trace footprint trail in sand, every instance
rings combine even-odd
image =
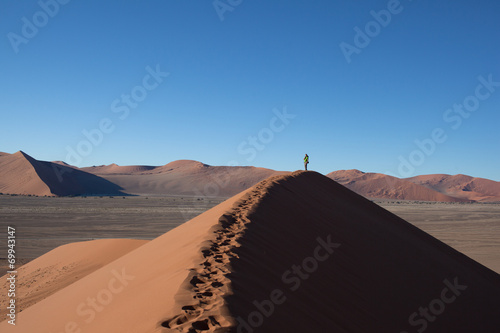
[[[202,248],[204,260],[198,267],[194,269],[188,278],[194,302],[183,306],[180,314],[162,322],[161,326],[184,333],[205,332],[223,332],[234,325],[222,315],[225,302],[224,298],[230,291],[230,281],[227,276],[230,272],[229,266],[231,258],[238,258],[233,250],[239,246],[238,239],[243,235],[246,224],[250,222],[248,217],[251,207],[260,201],[266,194],[265,190],[274,178],[270,178],[260,184],[233,207],[233,209],[220,217],[218,227],[214,232],[216,236],[209,247]]]

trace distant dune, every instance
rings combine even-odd
[[[0,155],[0,192],[4,193],[19,194],[51,195],[55,195],[51,191],[48,185],[44,183],[37,173],[34,167],[21,151],[14,154],[4,154]]]
[[[433,175],[425,175],[407,178],[407,180],[419,185],[421,185],[444,194],[455,197],[467,200],[479,201],[483,202],[500,201],[500,182],[463,175],[457,175],[435,174]]]
[[[22,152],[18,152],[14,154],[0,153],[0,192],[13,194],[50,195],[62,196],[87,194],[100,195],[118,195],[122,194],[147,195],[168,195],[226,197],[232,196],[271,176],[287,174],[287,172],[249,166],[242,167],[212,166],[194,160],[177,160],[161,166],[138,165],[122,166],[114,164],[80,168],[69,165],[62,161],[47,162],[39,161]],[[449,202],[468,202],[472,201],[491,202],[500,201],[500,182],[462,175],[428,175],[402,179],[378,173],[367,173],[357,170],[340,170],[329,173],[327,176],[359,194],[368,198]]]
[[[326,177],[314,172],[299,171],[292,174],[271,177],[165,234],[129,252],[61,289],[19,313],[16,326],[11,328],[6,321],[0,323],[1,332],[62,332],[66,328],[96,333],[121,332],[270,332],[348,332],[352,333],[417,331],[442,332],[495,332],[500,325],[498,302],[500,295],[500,276],[375,204]],[[39,270],[44,270],[46,263],[40,262]],[[38,269],[34,263],[30,270]]]
[[[455,202],[470,201],[470,199],[451,196],[428,187],[422,186],[411,181],[377,173],[365,173],[358,170],[340,170],[328,174],[327,176],[357,193],[368,198],[376,198],[406,200],[433,201],[448,202]]]
[[[102,178],[75,168],[50,162],[39,161],[21,151],[11,154],[5,154],[0,157],[0,192],[12,194],[59,196],[90,194],[105,194],[112,195],[123,194],[120,187]]]
[[[111,175],[116,174],[120,175],[127,174],[127,175],[132,174],[138,174],[152,170],[158,167],[150,166],[119,166],[116,164],[112,164],[108,165],[105,165],[90,167],[81,168],[81,170],[91,173],[95,174],[104,175]]]
[[[209,166],[200,162],[189,160],[178,160],[159,167],[143,166],[118,166],[114,164],[110,165],[83,169],[106,179],[118,185],[128,193],[146,195],[159,195],[163,194],[176,195],[188,195],[230,197],[252,186],[267,177],[285,173],[268,169],[252,167]]]

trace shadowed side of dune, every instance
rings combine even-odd
[[[250,208],[244,233],[238,240],[228,277],[231,282],[232,294],[226,297],[228,310],[238,322],[231,332],[389,332],[414,331],[429,326],[429,332],[489,332],[497,328],[500,323],[498,315],[500,291],[500,276],[385,210],[329,179],[314,172],[300,172],[274,181],[265,191],[260,202]],[[430,303],[431,309],[427,317],[419,312],[421,307],[428,308]]]

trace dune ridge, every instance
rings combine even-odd
[[[233,208],[219,218],[219,224],[213,231],[216,235],[215,239],[209,242],[209,246],[202,248],[204,261],[192,271],[185,283],[189,288],[182,293],[191,292],[195,301],[181,307],[181,313],[162,322],[162,326],[182,332],[191,332],[199,330],[210,332],[234,326],[235,322],[226,309],[224,297],[232,292],[229,286],[231,282],[227,275],[231,273],[230,266],[230,260],[237,257],[233,250],[239,246],[238,239],[244,234],[245,224],[250,223],[248,216],[253,206],[257,204],[266,194],[265,190],[274,179],[279,179],[281,176],[274,176],[259,183],[245,196],[238,201]],[[183,295],[182,299],[187,298]]]

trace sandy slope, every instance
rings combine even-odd
[[[24,194],[53,196],[54,195],[61,196],[87,194],[113,194],[117,195],[122,194],[120,187],[102,178],[75,168],[50,162],[39,161],[21,151],[11,154],[0,156],[0,192],[12,194]]]
[[[24,265],[18,269],[18,278],[16,284],[16,296],[18,300],[18,309],[23,310],[33,305],[98,269],[129,252],[148,242],[147,240],[108,239],[110,240],[98,240],[74,243],[61,246],[38,258]],[[0,300],[0,321],[5,320],[6,309],[8,298],[3,296]],[[0,295],[7,295],[7,284],[0,284]],[[7,276],[3,276],[0,280],[5,281]]]
[[[452,196],[469,200],[480,201],[485,202],[500,201],[500,182],[498,182],[486,179],[473,177],[465,175],[458,175],[435,174],[431,175],[425,175],[407,178],[407,180],[445,194]]]
[[[452,202],[469,201],[465,198],[458,198],[438,192],[439,191],[416,184],[408,180],[398,178],[382,174],[374,173],[365,173],[358,170],[340,170],[328,174],[327,176],[359,194],[369,198],[379,198],[405,200],[435,201],[446,202]]]
[[[25,158],[23,152],[16,152],[18,153],[0,155],[0,192],[4,193],[19,194],[53,195],[48,185],[41,180],[32,164]]]
[[[4,322],[0,326],[1,332],[53,332],[74,331],[78,328],[85,332],[221,332],[220,327],[231,328],[231,332],[409,332],[429,327],[428,332],[494,332],[500,324],[499,310],[500,276],[385,210],[322,175],[312,172],[297,172],[290,175],[269,178],[181,226],[134,250],[23,311],[19,316],[15,331]],[[430,306],[432,311],[425,318],[417,311]]]

